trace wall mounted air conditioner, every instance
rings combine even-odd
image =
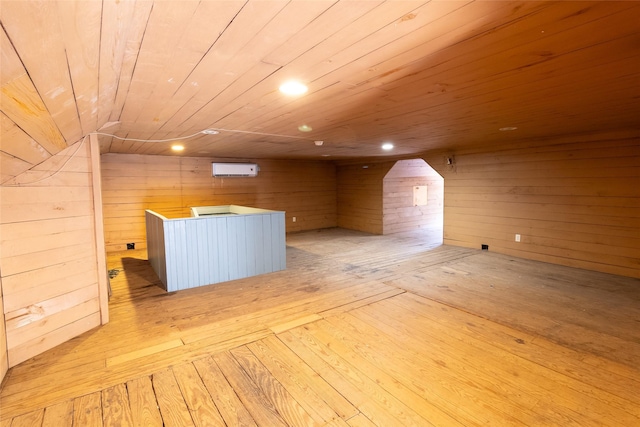
[[[212,175],[215,177],[256,177],[260,167],[256,164],[242,163],[212,163]]]

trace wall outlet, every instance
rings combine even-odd
[[[292,216],[292,221],[295,222],[296,222],[297,218],[294,216],[293,218]]]
[[[515,234],[515,242],[520,242],[521,240],[521,235],[519,234]]]

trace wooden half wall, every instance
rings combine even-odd
[[[291,232],[333,227],[337,226],[336,199],[336,168],[332,162],[306,161],[197,158],[189,157],[113,154],[103,154],[101,158],[106,247],[108,251],[125,250],[127,243],[135,243],[135,248],[146,248],[145,210],[150,209],[170,219],[190,216],[189,208],[193,206],[239,205],[286,212],[286,231]],[[260,169],[257,177],[226,178],[212,177],[211,162],[256,162]]]
[[[521,143],[490,150],[472,150],[430,155],[424,157],[445,179],[444,244],[481,249],[482,244],[489,245],[489,250],[519,257],[632,277],[640,277],[640,137],[637,133],[631,134],[605,135],[567,138],[526,144]],[[447,157],[452,159],[451,166],[446,163]],[[520,234],[520,242],[516,242],[516,234]]]
[[[97,156],[94,163],[88,137],[53,156],[44,162],[4,183],[0,189],[0,269],[4,320],[9,368],[107,321],[108,312],[101,313],[101,308],[107,311],[106,270],[99,277],[100,265],[104,265],[104,252],[95,236],[101,232],[97,230],[94,196],[93,164],[99,165]]]
[[[150,210],[146,210],[147,248],[149,261],[164,286],[165,290],[169,292],[239,279],[286,269],[286,245],[284,212],[274,211],[231,205],[218,210],[227,214],[201,215],[208,207],[201,207],[200,212],[201,216],[173,219],[168,219]]]

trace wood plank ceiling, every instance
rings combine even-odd
[[[129,140],[100,135],[101,153],[171,154],[169,142],[140,142],[186,137],[183,155],[221,157],[344,159],[375,156],[403,156],[430,151],[597,132],[638,131],[640,123],[640,2],[373,1],[143,1],[16,1],[0,0],[2,113],[1,153],[3,182],[97,130]],[[310,87],[304,96],[286,98],[277,89],[287,79],[297,79]],[[380,150],[385,140],[396,144],[390,152]],[[203,129],[218,129],[218,135],[201,134]],[[309,133],[297,130],[303,123],[313,128]],[[518,127],[511,132],[498,130],[506,127]]]

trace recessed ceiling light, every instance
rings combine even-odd
[[[211,129],[206,129],[202,131],[201,132],[201,133],[209,135],[214,135],[219,134],[219,131]]]
[[[382,145],[382,149],[385,150],[389,150],[393,149],[394,145],[391,143],[385,143]]]
[[[513,131],[519,129],[516,127],[510,126],[508,127],[503,127],[498,130],[502,131]]]
[[[281,92],[287,95],[294,96],[301,95],[307,92],[308,89],[307,86],[297,81],[287,81],[280,86],[279,89]]]
[[[298,130],[302,132],[309,132],[313,130],[311,127],[305,124],[298,126]]]
[[[176,152],[182,151],[184,150],[184,146],[180,144],[175,144],[171,146],[171,149],[174,151],[178,151]]]

